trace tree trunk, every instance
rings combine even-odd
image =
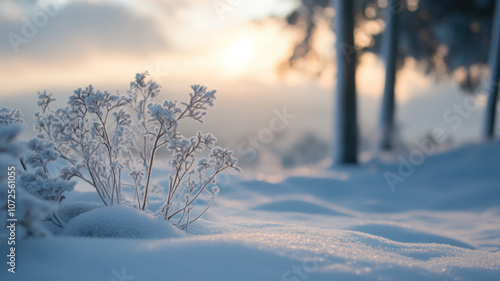
[[[490,77],[488,89],[488,95],[486,107],[486,115],[483,133],[484,140],[490,140],[494,139],[494,133],[496,114],[497,97],[498,95],[500,80],[500,10],[500,0],[497,0],[495,4],[495,12],[493,22],[493,28],[489,58]]]
[[[357,164],[358,136],[356,102],[355,74],[356,64],[356,51],[354,47],[354,10],[354,0],[336,0],[335,6],[336,14],[336,24],[335,28],[336,32],[337,70],[337,101],[336,105],[337,113],[336,128],[334,137],[336,145],[333,157],[334,164]]]
[[[394,131],[395,123],[394,119],[395,111],[395,95],[396,71],[396,62],[398,54],[398,15],[400,4],[400,0],[389,0],[388,6],[391,7],[386,10],[387,21],[382,44],[382,52],[385,59],[386,67],[385,86],[382,100],[380,120],[381,131],[380,148],[383,151],[389,151],[393,149],[395,135]]]

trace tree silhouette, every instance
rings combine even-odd
[[[488,97],[486,107],[486,115],[483,134],[483,137],[490,140],[494,138],[494,132],[496,112],[497,98],[499,89],[500,79],[500,1],[497,0],[495,11],[494,27],[492,33],[493,37],[490,50],[489,58],[490,62],[489,61],[490,74],[488,92]]]
[[[386,65],[386,70],[384,91],[382,101],[380,122],[381,132],[380,149],[385,151],[392,150],[394,139],[394,131],[395,123],[394,119],[395,111],[395,94],[396,72],[396,63],[398,55],[398,39],[399,35],[398,30],[399,22],[399,18],[398,14],[401,12],[402,8],[399,0],[389,0],[389,13],[387,13],[387,18],[385,34],[383,38],[383,48],[382,50]]]
[[[358,135],[357,122],[356,98],[355,73],[357,59],[357,55],[352,46],[354,46],[354,10],[353,0],[336,0],[336,7],[337,12],[335,29],[337,37],[336,47],[337,53],[337,100],[336,105],[337,109],[336,128],[335,133],[336,147],[333,157],[335,164],[357,164],[357,158]]]

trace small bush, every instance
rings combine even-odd
[[[172,169],[165,201],[157,214],[167,220],[176,220],[175,224],[182,229],[187,229],[188,225],[197,220],[212,204],[219,190],[216,185],[216,176],[224,171],[231,169],[238,171],[237,160],[230,150],[215,146],[216,138],[210,134],[199,132],[194,136],[187,138],[180,133],[180,120],[191,119],[202,123],[208,107],[214,106],[215,93],[200,85],[193,85],[188,101],[179,103],[175,101],[166,100],[160,103],[154,101],[160,90],[160,86],[151,80],[146,80],[148,72],[137,74],[126,95],[114,94],[94,89],[91,85],[84,89],[78,89],[71,95],[65,108],[54,109],[51,107],[54,100],[51,94],[39,93],[38,104],[41,110],[35,114],[35,129],[38,133],[39,142],[33,141],[34,150],[28,161],[31,165],[37,165],[39,179],[41,169],[46,170],[45,161],[55,161],[54,156],[65,160],[67,164],[61,171],[60,178],[66,181],[76,177],[93,186],[105,205],[121,204],[125,199],[122,193],[122,186],[131,185],[135,193],[134,203],[139,210],[146,211],[149,197],[152,187],[151,176],[158,150],[164,147],[172,152],[172,158],[169,163]],[[196,202],[201,202],[202,194],[209,195],[210,201],[196,214],[191,213]],[[207,149],[211,150],[208,158],[196,159],[196,153]],[[124,173],[128,174],[132,180],[128,183],[124,182]],[[68,186],[59,185],[58,191],[69,190]],[[47,197],[42,190],[35,190],[43,197]]]
[[[36,197],[25,190],[21,181],[18,185],[15,184],[20,173],[19,168],[20,164],[19,160],[22,153],[25,148],[17,139],[18,134],[22,131],[24,122],[22,113],[16,109],[11,109],[4,107],[0,109],[0,165],[5,172],[0,174],[0,183],[4,188],[0,189],[0,208],[1,220],[5,222],[7,218],[12,218],[11,214],[17,219],[17,229],[18,237],[35,236],[47,236],[51,233],[43,226],[42,221],[49,217],[56,207],[49,202]],[[14,204],[15,201],[15,213],[10,213],[8,204]],[[8,175],[15,180],[8,181]],[[4,232],[8,229],[4,227],[0,232]],[[9,188],[12,186],[16,188]]]

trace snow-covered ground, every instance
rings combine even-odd
[[[187,234],[175,229],[161,220],[122,206],[100,208],[94,203],[83,203],[94,195],[74,192],[63,205],[69,222],[65,230],[57,237],[38,239],[29,239],[18,243],[17,274],[11,274],[4,270],[0,274],[1,280],[102,281],[225,280],[406,280],[471,280],[475,281],[500,280],[500,142],[483,145],[469,145],[456,150],[420,159],[417,164],[398,172],[399,161],[388,165],[375,160],[360,167],[329,170],[296,170],[294,176],[274,177],[273,181],[239,180],[232,178],[221,187],[221,192],[214,205],[204,217],[193,224]],[[387,171],[403,180],[391,188],[386,179]],[[88,235],[119,238],[99,238],[77,237]],[[6,252],[3,238],[2,253]]]

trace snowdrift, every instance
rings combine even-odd
[[[427,158],[394,190],[390,189],[384,177],[386,171],[397,172],[399,163],[390,164],[373,161],[361,167],[323,171],[311,171],[310,176],[290,176],[277,183],[262,181],[233,181],[221,187],[221,193],[215,204],[204,217],[191,226],[189,234],[180,233],[168,224],[124,206],[94,208],[72,217],[61,236],[42,239],[30,239],[19,243],[18,271],[14,276],[1,271],[1,280],[139,280],[157,281],[170,280],[399,280],[411,281],[438,280],[500,281],[500,166],[498,161],[500,146],[499,142],[483,145],[473,145]]]

